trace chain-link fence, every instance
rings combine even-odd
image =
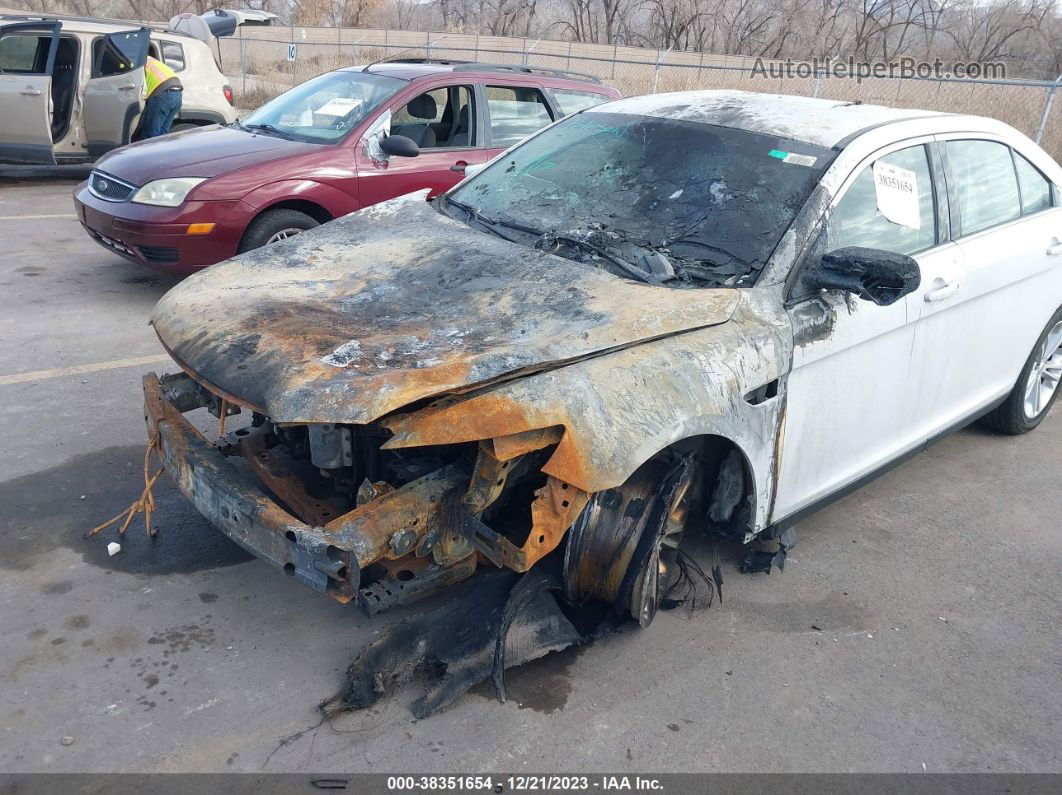
[[[238,37],[220,40],[222,66],[234,86],[240,108],[252,108],[301,81],[332,69],[390,58],[449,59],[564,69],[591,75],[629,95],[695,89],[734,89],[810,96],[883,105],[993,116],[1035,139],[1058,160],[1062,160],[1062,118],[1054,100],[1059,83],[1050,81],[928,77],[871,77],[858,80],[805,69],[798,76],[765,77],[755,58],[534,39],[465,34],[345,28],[275,27],[242,28]]]

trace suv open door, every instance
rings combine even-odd
[[[92,76],[87,85],[84,102],[84,122],[90,156],[97,157],[130,141],[142,107],[141,95],[145,77],[143,68],[147,58],[150,32],[147,27],[108,34],[95,40],[92,47]]]
[[[55,164],[55,160],[51,135],[51,85],[61,25],[57,22],[24,22],[0,26],[0,161],[25,164]]]

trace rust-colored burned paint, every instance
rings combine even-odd
[[[517,374],[537,371],[649,340],[722,323],[731,317],[740,299],[737,289],[679,290],[634,282],[593,267],[502,240],[443,216],[416,194],[340,219],[286,241],[246,254],[192,276],[165,295],[151,317],[159,337],[185,369],[217,393],[257,408],[277,422],[367,423],[421,399],[472,388]]]
[[[530,452],[536,451],[560,442],[564,431],[563,427],[558,426],[542,429],[535,429],[492,439],[490,443],[494,454],[500,461],[509,461]]]
[[[783,394],[751,406],[743,396],[763,384],[783,377],[791,360],[792,330],[775,288],[760,293],[756,290],[743,291],[741,303],[730,322],[641,344],[530,376],[500,383],[464,396],[449,396],[421,408],[385,418],[382,423],[393,433],[385,448],[454,444],[559,427],[564,433],[541,471],[590,493],[620,486],[641,464],[678,441],[702,435],[722,436],[734,443],[750,463],[754,529],[766,527],[773,490],[773,457]]]

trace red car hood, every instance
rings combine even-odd
[[[200,177],[212,177],[261,162],[299,154],[318,148],[316,144],[284,140],[264,134],[254,134],[232,127],[211,126],[206,128],[190,130],[132,144],[113,151],[97,161],[96,167],[132,184],[139,186],[158,178],[183,176]]]

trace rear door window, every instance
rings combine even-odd
[[[148,31],[143,29],[111,34],[95,39],[92,46],[93,62],[93,78],[111,76],[126,73],[143,66],[148,49]]]
[[[490,146],[494,148],[506,148],[522,140],[553,121],[545,98],[538,88],[515,86],[486,86],[485,91],[491,140]]]
[[[1051,206],[1051,186],[1047,179],[1027,160],[1015,151],[1014,159],[1020,191],[1022,216],[1038,212]]]
[[[180,43],[160,40],[162,61],[175,71],[179,72],[185,69],[186,63],[183,47]]]
[[[566,89],[551,89],[551,93],[562,114],[566,116],[609,101],[610,97],[599,93]]]
[[[946,143],[948,166],[955,180],[959,211],[960,233],[964,237],[1019,218],[1022,211],[1017,178],[1009,147],[997,142],[981,140],[953,140]]]

